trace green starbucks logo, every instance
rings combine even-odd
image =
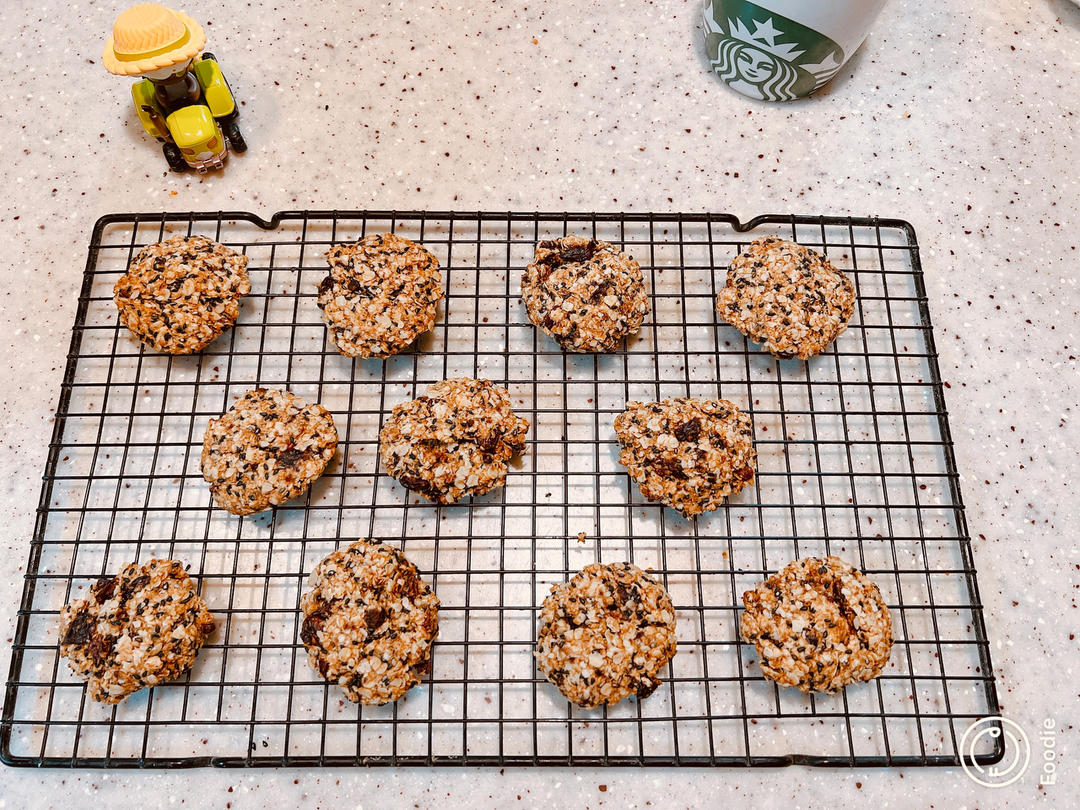
[[[734,89],[749,97],[773,101],[791,100],[805,96],[824,84],[838,72],[844,61],[844,52],[836,42],[814,30],[751,3],[726,0],[709,0],[702,11],[707,55],[716,74]]]

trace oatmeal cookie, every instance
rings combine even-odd
[[[153,559],[141,564],[131,562],[117,576],[100,579],[91,589],[90,597],[73,601],[62,609],[60,617],[60,652],[76,676],[87,683],[90,699],[113,705],[139,689],[173,680],[192,665],[199,650],[214,628],[214,619],[182,564],[174,560]]]
[[[279,505],[307,491],[313,481],[319,477],[335,453],[338,439],[332,415],[319,404],[308,405],[300,398],[286,391],[259,388],[246,392],[225,415],[210,421],[205,435],[201,459],[201,469],[217,505],[236,515],[248,515]]]
[[[251,288],[247,272],[248,257],[205,237],[176,235],[162,242],[146,246],[135,255],[126,273],[119,278],[114,287],[114,298],[121,322],[142,342],[160,351],[176,354],[189,354],[199,352],[224,331],[234,325],[239,313],[239,299],[248,294]]]
[[[628,402],[626,410],[615,419],[616,437],[621,447],[620,460],[646,499],[668,505],[688,517],[719,508],[726,498],[752,483],[756,467],[756,454],[753,444],[753,428],[751,418],[727,400],[707,400],[691,398],[672,398],[657,402]]]
[[[352,357],[384,358],[405,350],[419,335],[433,328],[438,303],[443,296],[442,279],[436,258],[420,245],[391,233],[369,235],[353,244],[333,245],[326,255],[331,270],[318,287],[317,306],[322,310],[331,338],[341,354]]]
[[[660,672],[676,653],[675,614],[671,599],[661,584],[631,563],[603,564],[595,563],[587,566],[568,582],[554,586],[542,605],[535,657],[539,668],[569,701],[587,708],[616,703],[628,696],[649,697],[660,684]]]
[[[861,572],[834,555],[822,559],[811,557],[795,561],[743,595],[745,610],[741,617],[741,633],[744,641],[754,644],[765,676],[783,686],[793,686],[804,692],[833,692],[849,684],[872,679],[880,674],[888,662],[893,642],[891,616],[878,587]]]
[[[574,352],[611,352],[625,336],[636,333],[649,309],[642,273],[636,260],[606,242],[575,236],[539,242],[534,260],[524,271],[521,281],[521,293],[531,322],[554,338],[564,350]]]
[[[438,503],[451,503],[466,495],[480,495],[505,484],[507,461],[524,450],[529,422],[513,413],[508,392],[488,380],[463,377],[441,381],[429,387],[425,395],[396,406],[380,432],[380,454],[386,471],[408,489]]]
[[[342,687],[349,700],[367,705],[378,705],[398,700],[430,669],[431,645],[438,633],[438,609],[441,603],[430,587],[422,582],[416,567],[401,552],[380,541],[362,539],[325,557],[309,576],[309,589],[302,597],[301,605],[304,616],[300,634],[311,664],[323,678]]]
[[[795,243],[772,237],[765,237],[756,240],[731,263],[724,289],[718,295],[716,308],[719,315],[754,342],[761,343],[767,351],[781,358],[798,357],[805,360],[820,353],[845,330],[855,308],[855,292],[853,282],[823,255]]]

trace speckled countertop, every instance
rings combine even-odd
[[[189,2],[184,9],[201,21],[240,98],[251,150],[218,175],[173,176],[128,111],[127,82],[108,75],[100,64],[101,43],[121,5],[110,0],[15,2],[0,5],[0,47],[9,68],[0,78],[1,240],[10,255],[2,276],[3,457],[0,626],[10,642],[44,461],[89,233],[97,216],[111,211],[332,208],[575,210],[785,212],[897,216],[911,220],[919,235],[1003,712],[1035,735],[1045,718],[1055,720],[1058,785],[1039,787],[1037,763],[1018,784],[994,792],[974,786],[958,769],[849,770],[377,770],[127,773],[4,771],[0,807],[59,807],[86,800],[108,806],[310,807],[552,804],[571,806],[814,806],[1063,807],[1075,802],[1080,756],[1077,740],[1077,455],[1080,172],[1080,8],[1066,1],[890,3],[861,51],[830,88],[808,101],[768,107],[733,94],[707,71],[699,42],[697,2],[380,3],[358,12],[359,3]],[[0,672],[7,673],[9,649],[0,649]]]

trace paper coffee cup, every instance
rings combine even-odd
[[[713,69],[724,82],[746,96],[763,100],[780,101],[805,97],[829,81],[862,43],[886,0],[761,0],[760,4],[738,0],[707,0],[703,9],[703,20],[706,52]]]

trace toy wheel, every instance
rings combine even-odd
[[[239,153],[244,153],[247,149],[247,145],[238,125],[234,121],[224,125],[223,130],[234,152]]]
[[[206,59],[217,62],[216,56],[212,53],[208,52],[204,52],[202,55],[202,59]]]
[[[174,143],[164,143],[162,149],[163,153],[170,167],[173,171],[182,172],[186,170],[188,166],[179,148]]]

